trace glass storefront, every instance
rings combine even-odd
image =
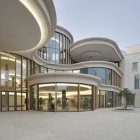
[[[63,83],[50,83],[46,84],[42,84],[34,85],[30,87],[31,92],[30,95],[31,110],[37,110],[42,111],[55,112],[55,111],[59,112],[63,112],[76,111],[74,112],[81,111],[89,111],[94,109],[95,108],[102,108],[119,106],[119,100],[116,92],[109,91],[97,90],[93,90],[97,88],[94,86],[81,84]],[[95,102],[95,107],[94,104],[94,100]]]
[[[26,77],[32,73],[31,69],[32,70],[35,66],[39,66],[31,60],[19,55],[8,53],[0,52],[0,75],[1,73],[0,80],[0,100],[0,111],[9,111],[24,110],[28,109],[29,102],[27,90],[27,84],[25,80]],[[38,73],[37,69],[34,69],[34,73]]]
[[[80,104],[80,111],[89,111],[93,109],[93,99],[92,90],[92,86],[86,85],[84,85],[80,84],[80,100],[79,98]]]
[[[110,91],[104,91],[98,90],[94,91],[93,89],[98,88],[91,85],[87,85],[75,83],[55,83],[39,84],[28,87],[25,78],[31,74],[35,74],[41,71],[48,72],[55,72],[55,70],[45,68],[40,66],[31,60],[19,55],[8,53],[0,52],[0,71],[1,75],[0,80],[0,111],[8,111],[25,110],[29,109],[33,110],[48,111],[54,112],[55,111],[89,111],[95,108],[110,107],[119,106],[121,101],[117,95],[118,94]],[[113,71],[109,69],[93,68],[84,69],[84,68],[80,70],[76,69],[68,72],[78,73],[82,72],[83,73],[92,74],[101,77],[102,81],[109,83],[117,83],[118,78],[116,73],[112,72]]]
[[[74,84],[62,83],[57,83],[57,111],[78,111],[78,84]]]
[[[54,112],[55,110],[55,84],[39,84],[39,90],[38,105],[39,106],[38,110],[45,111],[49,111]]]
[[[31,91],[33,95],[36,94],[37,94],[38,98],[36,103],[38,104],[34,105],[34,102],[31,103],[31,107],[32,106],[38,106],[38,109],[36,109],[37,110],[54,112],[55,111],[67,112],[70,111],[86,111],[91,110],[93,109],[92,104],[93,106],[92,96],[93,98],[92,91],[92,86],[79,84],[65,83],[52,83],[48,84],[39,84],[38,86],[38,90],[37,88],[36,93],[33,93],[34,89],[33,91],[34,86],[31,86]],[[31,96],[31,101],[34,100],[34,96]],[[35,109],[34,107],[33,110],[35,110]]]
[[[39,96],[38,100],[39,108],[38,110],[47,111],[78,111],[78,84],[62,83],[58,83],[54,84],[39,84]]]

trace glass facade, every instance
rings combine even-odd
[[[96,76],[100,78],[101,78],[103,84],[109,85],[113,85],[116,86],[121,87],[121,77],[114,71],[110,69],[106,68],[94,67],[95,68],[91,67],[90,67],[88,68],[82,68],[80,69],[80,73],[94,75],[92,76]]]
[[[35,68],[36,70],[35,69],[36,73],[38,70],[36,69],[40,69],[41,70],[37,73],[47,73],[58,72],[73,73],[79,73],[88,74],[99,77],[100,78],[101,78],[103,84],[116,86],[121,88],[122,82],[122,77],[115,71],[111,69],[100,67],[89,67],[77,69],[69,70],[57,70],[48,68],[44,68],[39,66]],[[32,74],[34,74],[33,72]]]
[[[75,111],[75,112],[80,111],[88,111],[96,109],[96,108],[111,107],[119,105],[120,100],[116,93],[109,91],[105,91],[97,90],[97,87],[93,85],[88,85],[76,83],[45,83],[33,85],[29,87],[27,82],[25,78],[33,74],[42,73],[40,72],[48,73],[55,72],[56,70],[45,68],[40,66],[33,61],[22,56],[10,53],[0,52],[0,71],[1,75],[0,80],[0,111],[14,111],[19,110],[19,111],[31,109],[32,110],[47,111],[51,112],[58,111],[64,112]],[[103,68],[81,68],[83,69],[78,69],[67,71],[69,73],[80,73],[89,74],[93,75],[98,76],[102,79],[102,82],[106,84],[110,84],[114,83],[119,85],[118,79],[119,79],[118,75],[112,70]],[[63,72],[65,71],[60,71]]]
[[[90,111],[96,109],[94,108],[99,108],[112,107],[119,106],[120,104],[118,97],[116,92],[108,91],[96,90],[98,89],[94,86],[81,84],[65,83],[48,83],[46,84],[40,84],[34,85],[30,87],[31,93],[30,100],[31,100],[30,104],[31,108],[31,110],[45,111],[50,112],[67,112],[74,111],[72,112],[85,111]]]
[[[80,84],[80,99],[79,97],[80,105],[80,111],[88,111],[93,109],[93,98],[92,91],[92,87],[88,85],[84,85]]]
[[[38,53],[39,57],[51,63],[58,64],[70,64],[71,62],[69,47],[70,45],[70,39],[65,35],[61,33],[57,32],[55,32],[53,36],[45,46],[40,49],[39,49]]]
[[[35,96],[38,97],[36,100],[36,102],[31,102],[31,106],[35,106],[39,108],[31,108],[34,110],[47,111],[51,112],[58,111],[65,112],[74,111],[85,111],[92,110],[93,108],[93,96],[92,87],[94,86],[87,85],[67,83],[51,83],[49,84],[40,84],[38,85],[38,89],[36,89],[36,93],[33,93],[34,89],[33,91],[34,86],[31,86],[31,90],[33,95],[37,95]],[[33,96],[31,96],[31,101],[34,100],[35,97]]]
[[[38,65],[31,60],[19,55],[8,53],[0,52],[0,75],[1,73],[0,80],[0,111],[12,111],[21,110],[25,110],[29,109],[29,96],[27,90],[27,84],[25,80],[25,78],[31,74],[32,73],[38,73],[37,69],[34,69]],[[35,71],[31,71],[33,68],[34,70]]]

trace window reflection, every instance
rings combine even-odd
[[[80,102],[80,111],[85,111],[92,110],[92,93],[91,86],[85,85],[80,84],[80,100],[79,98]]]
[[[37,110],[37,85],[31,86],[31,87],[30,91],[31,89],[30,93],[30,97],[31,101],[30,99],[31,104],[30,102],[31,107],[30,105],[31,110]]]
[[[107,91],[106,96],[106,107],[113,107],[113,92],[111,91]]]
[[[105,108],[105,91],[100,91],[100,108]]]
[[[39,109],[37,109],[43,111],[47,111],[54,112],[55,110],[55,84],[39,84],[39,100],[38,98]]]
[[[58,83],[57,86],[57,111],[78,111],[78,107],[77,109],[78,103],[78,84],[70,84],[62,83]]]
[[[55,32],[53,36],[45,46],[40,49],[39,48],[38,54],[40,57],[41,58],[48,61],[48,62],[58,64],[66,64],[70,63],[69,58],[70,60],[69,56],[70,58],[69,53],[70,53],[69,50],[70,40],[64,35],[60,33],[56,32]]]
[[[112,85],[112,78],[113,80],[112,74],[112,70],[107,68],[81,68],[80,71],[80,73],[93,75],[98,77],[101,78],[103,84]],[[119,86],[119,83],[118,84]]]

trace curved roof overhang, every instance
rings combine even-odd
[[[72,34],[66,29],[62,27],[57,25],[56,29],[54,30],[57,32],[62,33],[62,34],[67,36],[72,44],[74,40]]]
[[[0,3],[1,24],[0,27],[0,50],[3,51],[13,52],[31,58],[31,53],[45,44],[49,39],[53,33],[56,27],[56,15],[54,6],[52,1],[50,0],[44,0],[40,1],[28,0],[29,1],[23,0],[18,0],[20,1],[14,0],[1,0]]]
[[[122,89],[116,86],[115,86],[110,85],[100,84],[98,88],[99,90],[103,90],[116,92],[120,92]]]
[[[99,90],[104,90],[116,92],[120,92],[121,88],[115,86],[109,85],[105,85],[101,83],[101,79],[98,77],[85,74],[72,73],[68,73],[62,72],[64,73],[60,73],[54,72],[56,73],[41,73],[33,75],[30,76],[25,79],[27,80],[29,85],[39,84],[42,83],[40,84],[54,83],[58,82],[59,83],[77,83],[91,85],[97,86]]]
[[[113,62],[116,61],[120,62],[123,58],[123,56],[117,44],[112,40],[105,38],[101,38],[97,37],[99,38],[89,38],[78,41],[74,43],[70,46],[70,50],[72,59],[76,61],[76,62],[91,61],[109,61]]]

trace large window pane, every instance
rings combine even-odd
[[[101,79],[103,84],[105,84],[105,68],[98,68],[98,75]]]
[[[26,105],[28,101],[27,101],[26,97],[26,93],[22,93],[22,110],[26,110]]]
[[[6,93],[4,92],[2,92],[2,111],[6,111],[6,104],[7,106],[6,99]]]
[[[139,74],[135,74],[137,75],[134,75],[134,89],[139,89]]]
[[[106,91],[106,107],[113,107],[113,92],[111,91]]]
[[[78,105],[78,84],[70,84],[62,83],[58,83],[57,86],[57,111],[78,111],[78,107],[77,109]]]
[[[19,92],[17,92],[17,98],[16,96],[17,101],[16,105],[17,103],[17,110],[21,110],[21,93]]]
[[[104,108],[105,106],[105,91],[100,91],[100,108]]]
[[[97,90],[96,97],[96,108],[99,108],[99,104],[100,100],[99,102],[100,96],[100,92],[101,91]]]
[[[13,92],[9,92],[9,111],[13,111],[14,109],[14,107],[15,103],[14,105],[15,101],[15,93]]]
[[[80,84],[80,100],[79,98],[80,104],[80,111],[85,111],[92,110],[92,87],[87,85],[84,85]]]
[[[9,57],[8,69],[9,73],[9,90],[11,91],[15,90],[15,86],[16,84],[15,81],[16,83],[16,79],[15,75],[16,77],[15,72],[15,58],[14,57],[12,58]]]
[[[96,76],[98,76],[98,68],[87,68],[89,69],[88,72],[90,74]]]
[[[21,57],[20,56],[16,56],[16,90],[20,92],[21,90]]]
[[[26,58],[23,57],[22,60],[22,91],[25,92],[26,92],[26,83],[25,79],[27,75],[27,62]]]
[[[134,62],[133,64],[132,62],[132,72],[137,72],[138,70],[138,62]]]
[[[111,69],[106,69],[106,83],[107,85],[111,85],[112,83],[112,73]]]
[[[37,110],[37,85],[31,86],[31,87],[30,91],[31,89],[30,94],[30,103],[31,107],[30,105],[31,110]]]
[[[55,84],[40,84],[39,87],[39,97],[38,102],[39,106],[39,110],[43,111],[47,111],[54,112],[55,110]]]
[[[8,86],[9,77],[8,64],[8,58],[9,60],[8,56],[7,56],[3,54],[1,54],[1,67],[0,65],[1,69],[1,88],[3,89],[4,87],[4,89],[8,90]],[[6,89],[6,88],[7,88],[7,89]]]

